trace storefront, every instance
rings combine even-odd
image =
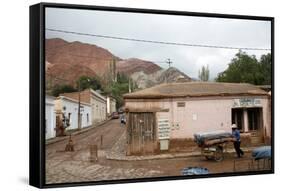
[[[138,135],[138,145],[146,144],[145,142],[148,132],[141,133],[137,128],[142,130],[147,128],[144,121],[148,119],[138,120],[138,116],[142,113],[150,113],[151,119],[155,124],[153,128],[155,139],[153,139],[152,145],[158,145],[154,152],[161,150],[168,150],[174,145],[180,147],[186,145],[188,140],[192,140],[194,133],[213,131],[218,130],[231,131],[231,125],[235,123],[241,131],[242,137],[246,137],[250,140],[243,142],[249,144],[263,142],[266,137],[271,138],[270,109],[270,101],[268,93],[252,85],[248,84],[191,82],[177,83],[164,84],[136,92],[124,95],[125,101],[125,106],[128,118],[127,128],[128,136],[128,153],[134,153],[136,147],[131,147],[133,136],[135,140]],[[164,129],[165,135],[163,139],[163,120],[166,124]],[[135,130],[139,135],[134,134]],[[139,150],[140,154],[143,151]]]

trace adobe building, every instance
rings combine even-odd
[[[217,130],[223,130],[231,132],[231,124],[237,124],[241,132],[242,139],[242,143],[247,144],[261,143],[271,138],[271,118],[270,95],[265,91],[253,85],[242,83],[226,83],[204,82],[185,82],[183,83],[167,83],[124,95],[125,105],[125,109],[127,117],[127,154],[143,154],[156,153],[162,151],[170,151],[174,149],[179,149],[193,143],[193,134],[200,132],[205,132]]]

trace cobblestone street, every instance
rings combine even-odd
[[[118,120],[112,120],[103,125],[99,126],[79,135],[73,136],[73,140],[75,145],[75,152],[65,152],[64,148],[68,140],[66,140],[51,144],[46,146],[46,183],[78,182],[83,181],[92,181],[128,178],[136,178],[156,176],[160,173],[160,171],[144,168],[133,168],[129,165],[124,164],[120,166],[112,161],[105,160],[106,153],[114,144],[118,139],[124,133],[125,127],[120,125]],[[89,144],[95,144],[99,146],[98,157],[98,162],[90,162],[89,159],[90,155],[89,148]],[[103,143],[101,148],[100,141],[101,134],[103,137]]]
[[[208,161],[200,155],[188,156],[187,153],[179,154],[178,157],[168,157],[164,154],[162,158],[152,158],[146,161],[141,157],[135,157],[126,159],[124,148],[125,144],[125,126],[121,126],[119,120],[110,120],[104,124],[91,129],[85,132],[72,136],[75,146],[75,152],[65,152],[64,149],[68,141],[68,139],[46,145],[46,184],[56,183],[78,182],[123,179],[129,179],[150,177],[173,176],[177,176],[181,175],[181,170],[186,167],[193,166],[209,168],[210,173],[233,172],[233,162],[235,158],[233,153],[227,153],[224,160],[221,162]],[[94,144],[98,145],[98,162],[90,162],[89,157],[90,157],[89,144]],[[237,168],[241,170],[247,170],[248,164],[247,160],[242,159]],[[103,137],[103,142],[101,147],[101,134]],[[245,158],[250,157],[250,153],[247,153]]]

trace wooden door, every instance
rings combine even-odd
[[[127,133],[127,140],[129,147],[129,153],[132,154],[150,154],[154,152],[156,144],[156,138],[155,121],[155,117],[154,113],[150,113],[149,112],[145,113],[129,113],[129,119]]]

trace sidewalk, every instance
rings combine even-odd
[[[80,130],[78,130],[78,129],[72,132],[71,135],[73,136],[81,134],[93,129],[106,123],[112,119],[108,119],[106,120],[101,122],[97,124],[91,126],[85,127]],[[46,140],[45,145],[49,145],[55,143],[63,141],[67,139],[69,139],[69,134],[70,133],[66,132],[67,135],[66,136],[56,137]]]
[[[169,153],[153,155],[135,156],[126,156],[126,150],[125,152],[126,144],[126,132],[123,133],[123,134],[115,144],[112,148],[111,150],[106,153],[106,158],[110,160],[129,161],[151,160],[162,159],[181,158],[200,156],[201,156],[201,152],[200,148],[197,147],[192,150],[193,151],[187,152]],[[243,151],[246,152],[252,151],[255,147],[242,147]],[[228,149],[230,148],[226,149],[225,153],[235,153],[235,149]]]

